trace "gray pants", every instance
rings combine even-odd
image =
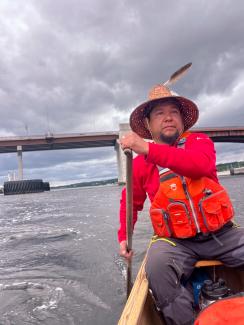
[[[172,243],[165,241],[159,240],[153,243],[149,249],[148,253],[148,257],[146,265],[146,272],[150,287],[153,293],[157,305],[164,314],[165,320],[168,325],[189,325],[194,323],[193,297],[192,292],[182,285],[191,275],[197,260],[204,259],[215,259],[221,261],[226,265],[230,267],[244,266],[244,228],[238,228],[227,225],[215,234],[222,245],[215,239],[211,235],[205,236],[201,234],[191,239],[172,239]]]

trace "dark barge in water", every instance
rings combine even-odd
[[[8,181],[4,182],[3,191],[4,195],[24,194],[29,193],[35,193],[47,191],[50,191],[50,187],[49,182],[43,182],[43,180],[39,179],[33,179],[29,180],[24,180]]]

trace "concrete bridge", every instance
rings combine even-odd
[[[125,182],[125,157],[118,144],[117,141],[121,136],[130,130],[129,124],[119,124],[119,131],[110,132],[92,133],[66,134],[49,134],[42,136],[33,136],[5,137],[0,137],[0,153],[6,153],[17,152],[18,160],[19,179],[23,179],[23,173],[22,152],[29,151],[54,150],[63,149],[85,148],[113,146],[117,152],[118,173],[118,179],[120,183]],[[215,142],[227,142],[244,143],[244,126],[239,126],[237,127],[230,127],[192,128],[191,131],[205,133]]]

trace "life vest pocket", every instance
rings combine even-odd
[[[194,236],[197,233],[194,231],[195,227],[192,227],[192,223],[190,215],[187,207],[185,203],[183,202],[175,202],[169,204],[167,209],[169,216],[169,224],[173,234],[173,237],[182,238],[186,238]]]
[[[155,233],[160,236],[167,237],[186,238],[194,236],[196,233],[195,227],[192,226],[192,222],[186,204],[183,202],[175,202],[169,204],[167,210],[162,209],[158,208],[151,208],[150,213]]]
[[[199,207],[202,214],[204,223],[208,231],[215,231],[222,227],[225,223],[232,219],[234,212],[232,204],[226,191],[224,189],[213,194],[211,194],[202,198],[199,203]]]

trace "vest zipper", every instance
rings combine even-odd
[[[183,188],[186,196],[189,202],[191,209],[195,225],[197,229],[197,233],[200,233],[201,232],[200,227],[198,222],[196,213],[194,205],[191,197],[188,191],[186,182],[184,177],[181,177]]]
[[[166,228],[169,234],[170,237],[172,234],[172,232],[170,228],[169,221],[169,216],[167,212],[166,211],[162,209],[161,212],[162,210],[163,220],[164,218]]]

